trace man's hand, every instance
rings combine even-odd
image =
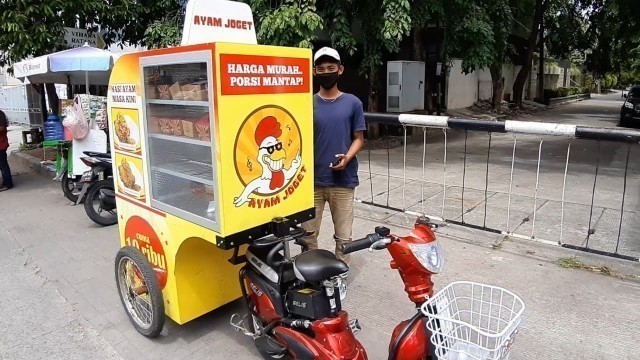
[[[345,154],[337,154],[334,156],[338,159],[337,160],[336,162],[329,165],[330,167],[333,171],[341,171],[345,169],[350,160]]]

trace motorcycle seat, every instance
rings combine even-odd
[[[319,283],[323,281],[347,272],[349,268],[347,264],[341,260],[337,259],[335,255],[329,251],[325,250],[311,250],[301,254],[295,258],[293,266],[295,275],[299,280],[311,283]]]

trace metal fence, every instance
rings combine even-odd
[[[394,141],[378,141],[377,150],[370,146],[360,157],[361,184],[355,196],[360,203],[392,210],[385,221],[401,225],[408,220],[406,214],[431,216],[448,222],[507,235],[634,261],[639,261],[640,252],[640,161],[637,155],[640,131],[537,122],[472,120],[409,114],[368,114],[366,122],[401,126],[404,134]]]
[[[0,89],[0,108],[6,115],[10,123],[19,124],[27,126],[42,126],[42,117],[40,107],[40,95],[29,85],[18,85],[16,86],[11,86]]]

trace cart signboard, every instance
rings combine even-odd
[[[313,218],[313,143],[311,50],[305,49],[256,45],[251,12],[246,4],[229,1],[209,1],[191,0],[188,5],[183,46],[122,55],[114,66],[109,85],[108,103],[111,150],[114,155],[114,172],[121,245],[136,248],[146,258],[158,277],[164,300],[165,313],[176,322],[182,324],[240,297],[241,293],[237,278],[240,266],[231,264],[232,249],[268,234],[274,218],[283,217],[297,224]],[[223,31],[216,29],[220,21]]]

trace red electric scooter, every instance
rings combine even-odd
[[[267,359],[335,360],[342,359],[368,359],[362,344],[353,336],[361,329],[356,319],[350,320],[347,313],[341,309],[341,301],[346,293],[346,284],[343,280],[349,269],[346,263],[337,259],[333,253],[325,250],[306,251],[292,258],[290,254],[289,243],[293,242],[306,250],[302,237],[306,234],[303,229],[289,227],[285,219],[279,219],[274,235],[251,242],[244,258],[237,258],[237,248],[234,259],[247,262],[240,272],[240,281],[249,314],[241,318],[237,313],[231,319],[231,324],[238,330],[253,338],[260,353]],[[393,236],[388,228],[378,226],[374,233],[345,246],[344,252],[349,253],[366,249],[378,250],[387,249],[392,257],[391,268],[399,271],[409,298],[418,309],[416,315],[396,326],[389,345],[389,360],[436,360],[426,325],[427,318],[419,309],[433,293],[432,275],[440,271],[442,263],[441,253],[433,229],[438,226],[423,216],[417,221],[412,232],[406,237]]]

